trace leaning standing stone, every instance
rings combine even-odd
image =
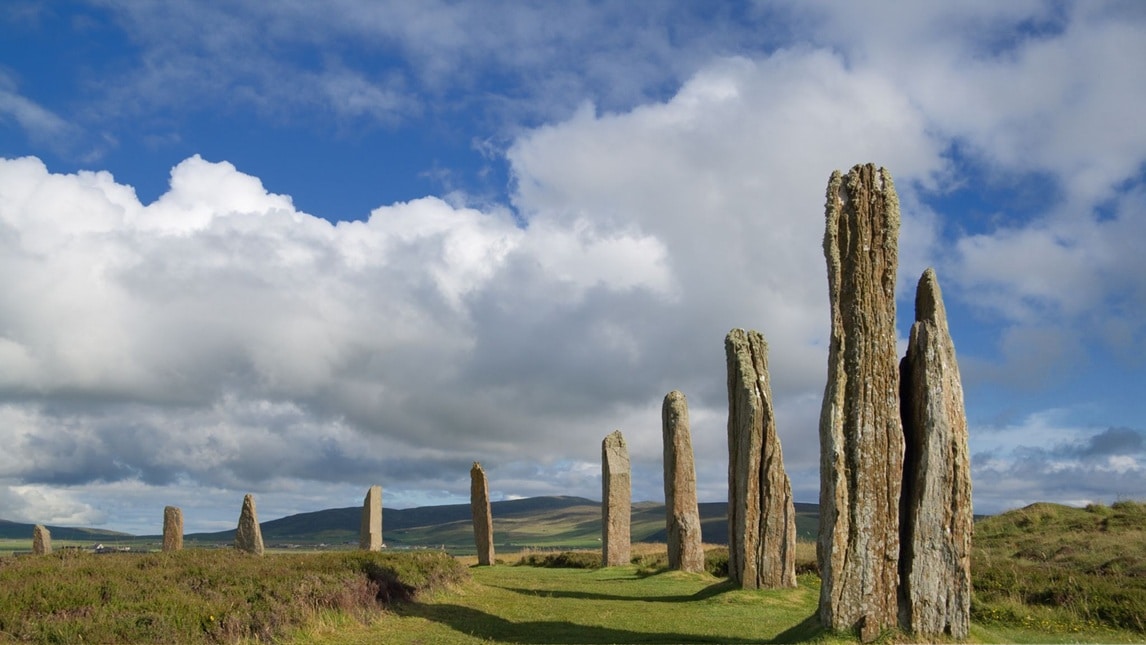
[[[50,531],[44,525],[35,525],[33,533],[32,551],[34,555],[46,555],[52,552]]]
[[[235,539],[235,549],[261,556],[264,552],[264,546],[254,500],[253,495],[247,494],[244,499]]]
[[[479,462],[474,462],[471,471],[471,508],[473,519],[473,525],[479,565],[488,566],[494,564],[494,550],[492,516],[486,475]]]
[[[172,506],[166,506],[164,510],[162,547],[163,552],[183,550],[183,516],[180,508]]]
[[[662,407],[663,458],[666,516],[666,526],[669,568],[689,572],[703,572],[705,561],[698,508],[693,450],[691,444],[687,402],[684,394],[675,390],[665,396]]]
[[[631,511],[631,485],[630,462],[626,444],[620,431],[616,430],[604,439],[602,445],[602,481],[603,485],[602,520],[602,543],[603,547],[602,560],[604,566],[621,566],[630,564],[631,554],[630,533]]]
[[[903,481],[901,543],[902,627],[918,636],[934,637],[946,634],[959,640],[968,636],[971,592],[970,562],[973,519],[967,425],[960,376],[939,285],[933,269],[927,269],[918,283],[915,302],[915,321],[911,330],[907,353],[900,365],[903,421],[906,444]]]
[[[360,526],[360,548],[369,551],[380,551],[382,547],[382,490],[380,486],[374,485],[369,488],[364,500]]]
[[[796,587],[795,560],[795,514],[790,482],[784,467],[779,437],[776,432],[767,362],[767,345],[759,332],[733,328],[725,339],[729,405],[728,428],[729,465],[729,578],[744,589]]]
[[[889,173],[870,164],[854,166],[846,176],[833,172],[827,191],[826,228],[823,245],[827,262],[831,319],[828,377],[820,420],[821,477],[818,555],[821,575],[820,620],[825,627],[840,631],[857,629],[865,642],[897,624],[900,489],[902,484],[903,434],[900,416],[895,319],[895,281],[898,258],[899,209],[897,196]]]

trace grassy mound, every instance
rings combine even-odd
[[[1106,626],[1146,633],[1146,503],[1123,501],[1109,506],[1092,504],[1084,509],[1041,503],[981,520],[976,526],[972,570],[974,590],[972,616],[976,621],[1004,623],[1053,631],[1078,631]]]
[[[259,558],[229,550],[191,550],[173,553],[97,555],[78,551],[59,552],[50,556],[0,559],[0,641],[55,643],[135,643],[139,642],[188,643],[228,643],[243,640],[271,641],[302,627],[326,610],[335,610],[367,621],[385,603],[411,599],[421,592],[454,584],[468,578],[468,571],[447,554],[436,552],[397,554],[354,552],[311,554],[272,554]]]

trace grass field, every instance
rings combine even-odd
[[[1059,631],[1084,631],[1102,625],[1133,630],[1146,640],[1146,503],[1123,501],[1108,505],[1091,505],[1082,509],[1053,504],[1037,504],[982,520],[976,525],[972,569],[975,591],[972,618],[983,623],[1026,626]]]
[[[818,596],[814,543],[797,545],[798,590],[750,591],[733,589],[719,573],[724,547],[709,549],[709,574],[666,572],[664,545],[633,544],[633,565],[601,570],[599,550],[499,552],[497,567],[471,567],[473,558],[431,551],[378,554],[356,552],[276,552],[259,559],[227,549],[191,549],[178,553],[119,553],[106,555],[62,548],[69,542],[53,541],[57,552],[47,557],[0,557],[0,642],[69,643],[177,642],[182,643],[563,643],[850,642],[850,635],[823,633],[815,619]],[[1146,503],[1124,501],[1082,509],[1041,503],[977,522],[973,561],[972,642],[1144,642],[1146,630]],[[0,553],[29,551],[30,539],[0,543]],[[883,643],[911,642],[909,637],[894,632],[883,635]],[[538,538],[545,528],[521,526]]]
[[[296,643],[612,643],[744,643],[824,641],[810,617],[818,599],[818,578],[808,575],[802,577],[799,590],[760,592],[733,590],[726,581],[709,575],[670,572],[648,575],[635,566],[603,569],[564,569],[506,566],[472,568],[473,581],[453,589],[425,595],[418,603],[401,606],[369,625],[329,625],[299,634]]]
[[[443,553],[366,554],[359,552],[296,554],[277,553],[258,558],[223,549],[147,555],[71,553],[0,559],[0,642],[67,643],[177,642],[182,643],[568,643],[679,643],[852,642],[848,635],[824,633],[815,618],[820,580],[814,573],[800,574],[798,589],[769,591],[737,590],[719,576],[664,571],[662,547],[641,545],[633,555],[638,564],[612,568],[558,568],[514,565],[510,556],[494,567],[475,567]],[[1104,628],[1099,624],[974,620],[973,642],[1141,642],[1142,632]],[[803,542],[798,559],[806,569],[815,547]],[[569,560],[591,566],[595,551]],[[541,563],[560,561],[554,554],[533,553]],[[905,642],[911,639],[891,632],[883,642]],[[415,601],[377,605],[377,599],[401,600],[414,597]]]
[[[823,632],[815,618],[820,582],[814,574],[800,575],[798,590],[750,591],[733,589],[727,581],[706,574],[652,573],[638,566],[603,569],[558,569],[502,565],[471,569],[473,580],[454,588],[425,595],[418,603],[401,606],[368,624],[333,620],[299,633],[293,643],[348,644],[386,643],[407,644],[544,643],[548,644],[613,643],[818,643],[855,642],[850,636]],[[1141,635],[1126,631],[1101,629],[1066,632],[974,623],[971,642],[1006,643],[1139,642]],[[882,642],[912,642],[902,634],[888,633]]]

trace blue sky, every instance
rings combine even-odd
[[[928,265],[937,269],[960,362],[969,416],[976,512],[992,513],[1036,501],[1084,502],[1146,497],[1146,253],[1146,132],[1138,116],[1146,95],[1146,8],[1138,2],[790,3],[260,2],[13,2],[0,7],[0,419],[0,518],[157,533],[164,504],[183,506],[189,532],[231,527],[246,492],[256,493],[262,518],[359,503],[368,485],[382,484],[385,504],[399,507],[465,501],[471,461],[484,463],[495,499],[560,493],[599,498],[599,441],[619,427],[633,452],[635,499],[661,499],[659,405],[672,388],[688,396],[701,499],[726,497],[724,334],[733,327],[758,328],[767,339],[779,430],[797,501],[818,499],[818,418],[827,367],[828,287],[822,249],[824,191],[831,171],[870,161],[889,168],[902,200],[898,327],[906,338],[916,280]]]

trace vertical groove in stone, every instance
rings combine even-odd
[[[604,566],[621,566],[629,564],[631,559],[631,485],[630,462],[626,444],[620,431],[616,430],[605,438],[602,443],[602,483],[603,489],[602,512],[602,561]]]
[[[474,462],[471,468],[471,508],[478,564],[484,566],[491,566],[494,562],[494,546],[492,517],[489,497],[487,477],[484,470],[478,462]]]
[[[823,244],[828,271],[831,324],[828,375],[820,422],[821,457],[820,530],[817,550],[821,573],[820,618],[825,627],[838,630],[858,629],[863,640],[870,640],[898,623],[899,507],[903,457],[903,434],[899,409],[899,383],[895,323],[895,281],[898,258],[899,209],[892,179],[887,171],[871,164],[854,166],[846,176],[833,172],[827,191],[825,234]]]
[[[728,379],[729,414],[728,423],[729,468],[729,578],[743,588],[795,587],[795,515],[790,483],[783,466],[782,452],[775,426],[769,377],[767,369],[767,345],[759,332],[733,328],[725,338]]]
[[[699,572],[704,570],[704,556],[698,506],[693,449],[691,443],[687,401],[683,393],[675,390],[665,396],[662,407],[663,460],[666,514],[666,528],[669,568],[689,572]]]
[[[906,443],[901,508],[900,619],[905,630],[921,636],[948,635],[959,640],[968,636],[971,588],[970,563],[973,518],[968,437],[962,389],[954,345],[949,332],[941,291],[934,270],[926,269],[918,284],[915,303],[915,321],[911,330],[907,353],[901,364],[902,418]]]

